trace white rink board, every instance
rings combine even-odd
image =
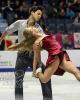
[[[0,51],[0,68],[14,68],[15,66],[15,64],[17,56],[17,51]]]
[[[15,64],[17,56],[17,51],[0,51],[0,68],[15,68]],[[72,62],[77,66],[80,67],[80,60],[79,62],[80,58],[80,50],[67,50],[68,53]],[[43,50],[41,53],[41,58],[43,63],[45,64],[47,59],[47,55],[48,55],[46,51]]]
[[[65,50],[67,51],[72,62],[78,67],[80,67],[80,50]],[[47,53],[46,51],[42,51],[42,55],[41,55],[43,63],[45,64],[47,59],[48,54]]]

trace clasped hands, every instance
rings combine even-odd
[[[36,72],[32,72],[32,76],[36,78],[38,78],[38,74]]]

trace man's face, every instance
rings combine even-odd
[[[35,11],[37,12],[32,12],[32,14],[33,18],[36,22],[40,20],[42,16],[42,11],[40,10]]]

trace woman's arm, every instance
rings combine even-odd
[[[7,48],[7,50],[9,50],[13,51],[18,49],[20,45],[21,44],[17,43],[15,44],[14,44]]]
[[[21,43],[17,43],[13,45],[12,45],[6,50],[18,50],[23,47],[26,41],[27,40],[23,40]]]
[[[40,47],[39,43],[35,43],[33,46],[34,57],[33,60],[33,73],[37,72],[36,71],[36,69],[37,65],[41,62],[41,55],[40,51],[41,47]]]

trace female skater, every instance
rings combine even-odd
[[[60,45],[56,40],[53,34],[47,35],[43,33],[40,33],[37,28],[33,27],[30,27],[26,29],[23,34],[24,34],[25,38],[25,39],[22,44],[24,44],[26,41],[27,48],[28,46],[31,51],[32,49],[34,53],[33,66],[33,72],[35,76],[36,77],[37,77],[44,83],[48,82],[51,77],[56,71],[59,68],[63,69],[68,72],[73,74],[77,79],[78,80],[80,81],[80,72],[70,60],[68,55],[66,51],[64,51],[62,47]],[[36,68],[39,63],[40,65],[41,60],[41,56],[40,52],[42,48],[43,49],[47,51],[48,53],[48,58],[46,64],[46,68],[43,74],[41,71],[39,67],[38,69]]]

